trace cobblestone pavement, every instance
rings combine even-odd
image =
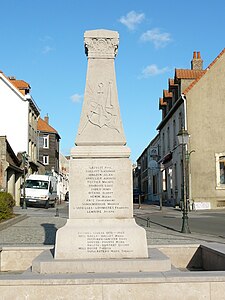
[[[147,240],[148,245],[163,245],[172,244],[176,245],[183,244],[200,244],[204,242],[216,242],[225,244],[225,238],[207,234],[200,234],[192,232],[191,234],[183,234],[176,230],[171,229],[165,226],[151,222],[151,215],[152,213],[156,214],[161,212],[157,206],[142,205],[141,209],[138,209],[137,206],[134,206],[134,214],[137,224],[145,228],[146,232]],[[181,218],[181,212],[176,210],[172,208],[163,208],[163,210],[168,211],[169,215],[173,215],[177,217]],[[204,219],[204,215],[200,217]],[[193,215],[192,218],[196,218]],[[149,222],[147,219],[149,216]]]
[[[58,205],[59,216],[58,217],[56,209],[51,208],[47,210],[42,208],[39,209],[35,208],[29,208],[25,211],[19,207],[15,207],[15,214],[25,214],[26,218],[23,220],[6,228],[1,230],[1,224],[0,227],[0,246],[29,246],[52,245],[55,243],[55,236],[57,229],[63,226],[66,222],[68,214],[68,210],[65,209],[67,204]],[[189,234],[181,234],[180,232],[147,221],[147,215],[159,211],[158,207],[151,206],[147,205],[141,209],[134,208],[134,215],[138,224],[146,229],[146,233],[148,245],[182,244],[198,244],[204,242],[202,241],[225,243],[225,239],[213,236],[193,233]]]
[[[61,227],[65,224],[67,219],[65,215],[57,217],[56,214],[56,209],[51,209],[51,208],[47,210],[42,208],[39,209],[35,208],[29,208],[23,211],[20,207],[16,207],[14,211],[17,214],[26,214],[27,216],[25,219],[2,230],[0,225],[0,246],[32,246],[49,245],[53,245],[55,242],[55,236],[57,229]]]

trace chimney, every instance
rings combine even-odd
[[[49,124],[49,118],[48,114],[44,117],[44,121],[48,124]]]
[[[193,58],[191,62],[191,69],[194,70],[203,70],[203,60],[201,58],[200,52],[197,52],[197,54],[195,50],[193,53]]]

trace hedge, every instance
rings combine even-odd
[[[0,192],[0,221],[2,220],[9,219],[13,214],[13,208],[15,205],[15,201],[10,193],[4,192]]]

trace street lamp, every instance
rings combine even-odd
[[[136,166],[138,167],[138,184],[139,188],[138,203],[139,201],[138,209],[141,209],[141,165]]]
[[[23,204],[22,209],[27,209],[26,202],[25,184],[26,178],[26,164],[27,156],[26,152],[22,152],[23,169]]]
[[[178,138],[178,142],[182,147],[182,151],[183,169],[183,208],[182,227],[181,232],[184,233],[191,233],[188,222],[188,205],[187,201],[186,184],[186,146],[188,143],[189,135],[187,131],[183,128],[178,132],[177,136]]]

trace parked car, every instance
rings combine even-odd
[[[37,206],[42,207],[49,208],[49,206],[53,206],[54,207],[58,199],[57,190],[57,178],[53,176],[35,174],[31,174],[26,180],[25,185],[25,196],[26,206]],[[24,197],[23,193],[23,189],[21,192],[21,199],[20,201],[22,207],[23,205]]]

